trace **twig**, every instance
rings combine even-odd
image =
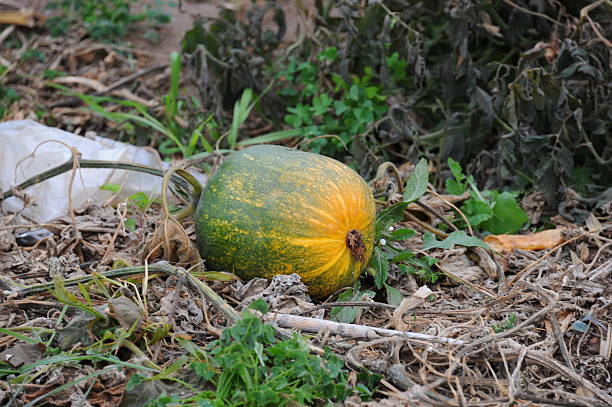
[[[502,0],[502,1],[511,6],[527,14],[543,18],[551,22],[556,25],[562,26],[562,24],[548,16],[544,14],[532,11],[516,4],[510,0]]]
[[[495,341],[511,335],[517,333],[537,320],[544,317],[554,309],[557,303],[552,303],[543,309],[532,315],[524,321],[512,328],[499,333],[481,338],[469,344],[458,352],[454,357],[454,361],[447,370],[446,376],[450,377],[459,366],[459,360],[481,346],[493,341]],[[431,385],[431,388],[435,388],[448,379],[445,378],[444,379],[440,379]]]
[[[392,337],[455,345],[464,345],[463,340],[405,331],[400,331],[362,325],[343,323],[320,319],[299,316],[295,315],[275,313],[269,313],[264,315],[264,320],[275,323],[284,328],[293,328],[312,333],[318,333],[324,330],[328,330],[332,333],[345,337],[371,340]]]
[[[70,164],[70,167],[65,170],[71,172],[68,188],[68,205],[69,213],[74,231],[75,245],[81,240],[81,237],[75,215],[72,196],[72,192],[77,171],[79,167],[79,151],[74,147],[70,146],[64,142],[59,140],[46,140],[37,145],[32,152],[17,162],[17,168],[26,160],[34,157],[40,147],[48,143],[57,143],[67,148],[71,153],[71,159],[64,164],[66,165]]]
[[[170,64],[163,64],[141,70],[133,74],[121,79],[110,85],[105,89],[106,93],[110,92],[123,86],[134,80],[153,72],[159,71],[167,68]]]
[[[465,215],[458,207],[448,200],[437,193],[433,188],[429,188],[429,192],[441,200],[455,210],[462,218],[466,224],[470,235],[474,236],[474,233],[472,229],[471,225],[469,221]],[[453,224],[454,230],[459,230],[454,226]]]
[[[396,306],[384,303],[375,302],[359,301],[350,301],[346,302],[334,302],[317,305],[312,307],[295,315],[303,315],[317,310],[338,307],[357,306],[378,308],[395,309]]]
[[[408,340],[405,338],[390,337],[388,338],[382,338],[354,346],[347,352],[346,357],[347,362],[357,369],[363,369],[364,367],[353,354],[366,348],[388,343],[390,342],[403,343]],[[409,389],[417,386],[407,375],[403,365],[395,365],[387,370],[386,375],[391,381],[403,388],[403,390],[409,390]],[[430,390],[423,390],[419,396],[421,400],[430,402],[433,401],[447,405],[455,405],[452,400],[436,393]]]
[[[582,8],[580,12],[580,19],[586,18],[589,22],[593,30],[597,36],[608,48],[612,48],[612,43],[603,36],[597,28],[594,22],[589,15],[589,12],[597,7],[602,4],[606,0],[598,0]],[[600,160],[601,160],[595,151],[592,146],[589,140],[589,146],[591,150],[598,160],[602,165],[607,165],[601,163]],[[606,161],[606,163],[612,161],[612,159]]]
[[[518,280],[522,278],[532,269],[540,263],[559,249],[568,244],[580,239],[580,238],[596,232],[590,230],[589,232],[585,232],[557,245],[551,249],[545,254],[536,260],[531,263],[518,273],[510,280],[506,286],[506,290],[513,286]]]
[[[99,262],[99,264],[103,264],[106,259],[111,253],[114,247],[115,242],[118,237],[120,232],[124,229],[124,220],[127,214],[127,210],[128,208],[126,204],[122,214],[117,207],[117,212],[119,217],[119,221],[111,238],[104,253],[102,258]]]
[[[97,160],[90,160],[78,158],[78,164],[80,168],[94,168],[117,169],[132,170],[158,176],[163,177],[165,171],[148,166],[124,162],[117,162]],[[28,179],[17,186],[13,188],[19,190],[23,190],[31,186],[39,183],[71,170],[73,166],[73,161],[71,159],[65,163],[57,166]],[[172,180],[186,190],[188,184],[178,176],[173,176]],[[8,190],[2,194],[0,201],[8,198],[14,196],[14,190]]]
[[[439,219],[450,228],[456,231],[459,230],[458,228],[447,219],[440,214],[435,210],[426,204],[417,199],[414,203],[429,213],[432,214]],[[471,230],[470,228],[470,232],[472,233]]]
[[[575,370],[573,363],[566,346],[556,313],[551,313],[548,319],[551,323],[554,335],[559,345],[559,348],[566,364],[572,371],[576,371]]]
[[[422,221],[408,211],[404,211],[405,216],[409,219],[408,220],[415,223],[424,229],[430,232],[443,239],[448,237],[448,234]]]
[[[515,398],[529,401],[534,402],[540,404],[560,406],[567,407],[589,407],[588,405],[581,403],[561,400],[557,400],[539,397],[534,396],[524,392],[520,392],[515,394]]]
[[[604,250],[611,245],[612,245],[612,242],[607,242],[607,243],[603,245],[599,248],[590,264],[585,269],[584,273],[588,275],[590,271],[591,270],[598,259],[602,251]]]
[[[116,278],[152,273],[159,273],[176,276],[183,279],[193,288],[201,294],[221,312],[230,324],[234,324],[240,318],[240,314],[235,310],[222,298],[204,282],[196,278],[190,273],[184,269],[172,266],[166,262],[159,262],[153,265],[132,267],[110,270],[100,273],[78,277],[66,280],[63,283],[65,287],[73,286],[80,283],[84,283],[90,281],[95,277]],[[54,283],[45,283],[26,286],[20,285],[8,278],[0,276],[0,283],[11,291],[3,292],[11,297],[20,297],[30,295],[47,291],[54,287]],[[310,343],[308,343],[309,350],[318,355],[324,355],[325,351],[321,348]],[[276,331],[278,335],[284,338],[291,338],[291,333],[285,329],[277,328]]]
[[[582,386],[594,394],[604,402],[608,406],[612,405],[612,397],[605,391],[601,389],[594,384],[577,373],[572,371],[568,368],[557,361],[542,353],[531,350],[528,350],[525,355],[525,358],[539,365],[559,373],[569,379],[578,386]],[[504,351],[506,355],[518,355],[520,351],[519,349],[508,349]],[[596,405],[594,404],[590,404],[589,407]],[[585,406],[583,403],[581,406]]]
[[[121,79],[110,85],[101,89],[96,89],[96,92],[93,93],[94,96],[101,96],[109,93],[128,84],[128,83],[148,74],[157,71],[162,70],[168,67],[168,64],[164,64],[141,70],[133,74]],[[65,99],[57,101],[47,106],[49,109],[57,107],[66,107],[73,106],[81,102],[81,98],[77,97],[70,97]]]

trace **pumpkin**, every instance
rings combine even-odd
[[[335,160],[321,155],[293,150],[285,147],[269,145],[259,145],[247,148],[226,159],[206,185],[198,203],[196,217],[196,230],[198,250],[206,262],[208,268],[230,271],[245,279],[260,277],[270,278],[276,275],[298,273],[309,288],[309,293],[316,298],[325,297],[339,289],[353,284],[369,261],[373,250],[375,231],[375,203],[369,187],[360,176],[347,166]]]

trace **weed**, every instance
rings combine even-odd
[[[12,104],[20,99],[19,93],[13,88],[7,87],[0,83],[0,119],[2,119]],[[0,76],[2,73],[2,68],[5,68],[0,66]]]
[[[387,112],[386,98],[381,87],[374,83],[374,72],[372,68],[366,67],[362,76],[353,76],[351,82],[347,83],[340,75],[334,73],[330,75],[335,88],[325,93],[325,83],[321,83],[321,68],[311,62],[298,62],[296,58],[291,58],[286,69],[280,72],[278,76],[284,84],[279,93],[295,101],[295,105],[287,108],[287,113],[284,118],[285,123],[295,129],[301,129],[301,137],[307,139],[308,149],[313,152],[334,156],[338,155],[339,151],[347,150],[354,138],[363,134]],[[317,60],[322,64],[332,64],[338,56],[337,47],[328,47],[319,53]]]
[[[368,268],[369,273],[374,276],[375,284],[378,289],[385,287],[387,294],[387,298],[399,298],[387,282],[391,264],[396,264],[400,271],[407,274],[413,274],[425,283],[436,283],[441,274],[431,268],[437,260],[429,256],[418,256],[414,253],[394,246],[392,243],[412,237],[416,233],[409,229],[396,229],[392,226],[404,219],[404,211],[409,203],[416,201],[425,193],[429,182],[428,165],[427,160],[421,159],[415,168],[404,189],[403,201],[384,209],[377,214],[376,223],[376,244]],[[448,235],[446,239],[439,241],[431,234],[426,233],[423,238],[423,250],[435,248],[444,248],[449,249],[457,245],[469,247],[476,246],[488,248],[488,245],[478,238],[467,235],[465,231],[459,230]],[[453,182],[460,186],[473,181],[470,177],[468,181],[462,173]],[[449,185],[453,188],[455,184],[447,183]]]
[[[517,193],[509,192],[500,192],[495,190],[479,191],[472,176],[465,176],[459,163],[449,157],[448,164],[455,179],[446,179],[446,188],[450,194],[461,194],[467,190],[470,191],[471,198],[465,201],[461,208],[471,225],[495,234],[514,233],[522,228],[529,218],[516,201]],[[462,220],[457,220],[458,227],[467,227]]]
[[[111,98],[80,94],[75,94],[80,98],[97,114],[111,121],[121,125],[129,134],[134,134],[136,129],[134,125],[136,125],[159,132],[164,136],[158,147],[159,151],[164,155],[168,157],[178,153],[184,158],[188,158],[203,148],[207,151],[212,152],[212,148],[210,144],[205,138],[202,131],[205,127],[210,126],[211,115],[196,118],[197,123],[190,131],[179,124],[182,110],[190,110],[178,96],[181,66],[181,59],[179,53],[172,53],[170,57],[171,79],[169,92],[164,98],[164,118],[159,118],[150,113],[147,107],[141,103]],[[128,112],[112,112],[106,109],[103,104],[111,102],[132,110]]]
[[[22,54],[21,59],[24,61],[36,61],[41,62],[45,61],[46,56],[43,52],[38,50],[34,48],[29,48]]]
[[[138,102],[81,94],[74,94],[85,102],[91,110],[108,120],[121,125],[131,135],[136,134],[136,126],[147,128],[161,134],[163,138],[157,147],[161,154],[169,158],[177,154],[185,158],[197,158],[217,152],[226,152],[233,151],[239,146],[273,142],[294,137],[300,134],[300,130],[282,130],[239,141],[238,136],[240,128],[244,123],[262,95],[255,98],[251,89],[246,89],[235,105],[231,125],[226,133],[220,134],[219,125],[213,118],[212,114],[202,115],[197,101],[193,100],[187,101],[179,97],[180,74],[182,65],[179,53],[171,53],[170,58],[170,85],[168,93],[163,97],[164,105],[164,113],[162,119],[149,112],[148,107]],[[117,111],[111,111],[105,108],[105,103],[113,103],[131,110],[127,112]],[[225,137],[230,150],[221,150],[213,148]],[[192,120],[186,125],[181,115],[194,116],[193,111],[198,112]],[[49,85],[66,90],[67,89],[54,84]]]
[[[516,313],[511,313],[506,320],[503,321],[499,323],[495,324],[492,325],[492,328],[495,333],[499,333],[513,328],[516,326],[517,318],[517,317]]]
[[[148,195],[143,192],[137,192],[127,197],[127,210],[130,215],[134,215],[138,213],[142,213],[154,203],[160,203],[159,199]],[[112,183],[108,183],[103,185],[98,189],[102,190],[109,191],[116,195],[120,193],[121,189],[121,185]],[[127,217],[124,221],[125,228],[133,232],[135,230],[137,222],[135,218],[131,217]]]
[[[290,339],[276,340],[273,327],[265,324],[250,311],[245,311],[239,321],[233,326],[225,329],[220,339],[209,344],[206,350],[196,349],[191,345],[186,347],[195,359],[190,365],[198,377],[209,385],[212,390],[201,391],[188,399],[182,399],[163,395],[157,399],[148,403],[148,407],[167,406],[173,403],[215,407],[228,405],[237,406],[281,406],[294,404],[307,405],[323,402],[340,402],[353,393],[353,389],[348,385],[348,371],[343,368],[343,361],[327,350],[323,358],[310,354],[305,338],[296,334]],[[265,311],[268,307],[261,299],[250,306]],[[362,384],[359,391],[365,395],[373,393],[366,384]],[[376,383],[369,383],[373,388]]]
[[[61,0],[49,2],[46,7],[51,10],[61,10],[61,15],[49,18],[46,24],[53,36],[65,35],[74,24],[82,24],[93,39],[111,43],[121,41],[134,23],[146,22],[148,29],[144,37],[154,41],[158,40],[154,28],[162,24],[170,23],[170,16],[162,11],[163,6],[172,4],[157,0],[155,7],[146,5],[143,11],[136,13],[132,11],[131,6],[136,4],[136,0],[112,0],[100,1],[88,0],[82,1],[78,0]]]
[[[356,281],[354,286],[342,292],[338,297],[337,302],[344,302],[367,301],[375,297],[375,293],[370,290],[362,290],[359,281]],[[361,307],[354,307],[340,307],[332,308],[331,313],[332,317],[339,322],[346,323],[352,323],[355,321]]]
[[[45,69],[43,73],[43,79],[49,79],[51,80],[66,75],[64,72],[50,69]]]

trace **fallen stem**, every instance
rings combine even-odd
[[[93,168],[116,169],[130,170],[149,174],[162,177],[164,176],[164,171],[159,169],[143,165],[124,162],[120,162],[97,160],[92,160],[77,158],[79,168]],[[14,188],[16,190],[23,190],[31,186],[72,170],[74,165],[72,157],[69,161],[34,176],[25,181]],[[177,175],[172,177],[172,181],[178,185],[183,189],[182,194],[186,197],[187,182]],[[14,192],[12,188],[2,194],[2,200],[14,196]]]
[[[337,335],[350,338],[372,340],[392,337],[417,340],[438,343],[454,345],[465,345],[463,340],[424,334],[407,331],[401,331],[362,325],[342,323],[321,319],[299,316],[290,314],[272,313],[267,313],[262,318],[267,322],[272,322],[283,328],[299,329],[299,330],[312,333],[318,333],[324,330]]]

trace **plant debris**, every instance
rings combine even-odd
[[[228,270],[208,270],[194,249],[193,218],[176,221],[158,201],[137,194],[120,203],[88,202],[67,215],[39,225],[22,213],[0,210],[0,404],[11,406],[217,406],[230,401],[240,405],[322,404],[326,401],[352,406],[556,405],[594,407],[612,406],[612,208],[610,192],[611,15],[609,2],[481,1],[394,1],[342,2],[316,1],[308,7],[282,1],[222,8],[218,16],[196,20],[182,42],[183,57],[158,66],[155,46],[143,50],[127,43],[99,42],[73,17],[74,29],[57,38],[37,24],[5,25],[0,33],[0,119],[33,119],[83,136],[90,132],[137,145],[154,147],[177,168],[195,167],[212,174],[227,153],[251,143],[276,142],[333,156],[355,167],[370,183],[380,207],[374,258],[357,283],[321,302],[314,302],[296,274],[241,282]],[[349,234],[346,241],[358,262],[362,256],[359,235]],[[179,208],[186,203],[175,195],[167,204]],[[28,203],[27,190],[13,191]]]

